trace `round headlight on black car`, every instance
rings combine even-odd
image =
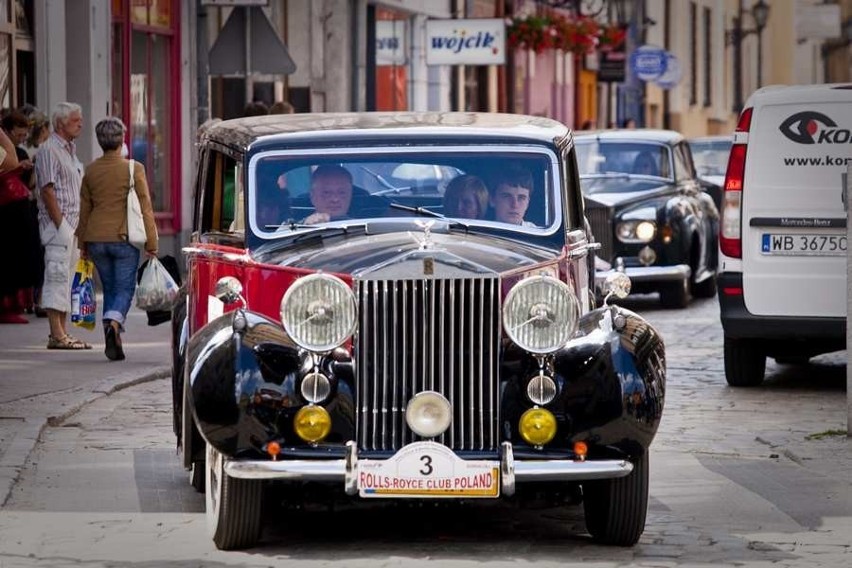
[[[566,343],[576,330],[579,314],[579,302],[569,286],[563,282],[547,275],[543,275],[525,279],[513,287],[507,296],[503,310],[503,324],[507,334],[520,347],[533,353],[543,354],[552,352]]]
[[[620,241],[628,243],[643,243],[650,242],[656,236],[656,223],[648,220],[630,220],[619,223],[616,227],[616,235]]]
[[[297,345],[314,352],[327,352],[343,344],[353,333],[356,322],[356,301],[353,291],[339,278],[325,274],[314,274],[296,280],[283,297],[280,306],[281,321],[286,331]]]

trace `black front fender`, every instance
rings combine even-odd
[[[275,421],[266,414],[277,415],[289,395],[287,385],[292,382],[300,366],[298,349],[287,336],[279,324],[259,314],[238,310],[223,315],[207,324],[190,339],[187,351],[187,376],[190,383],[189,400],[194,421],[204,439],[226,455],[236,455],[259,452],[268,439],[276,434]],[[268,361],[275,358],[275,368],[270,370]]]
[[[631,311],[616,307],[603,307],[586,314],[580,321],[578,336],[553,355],[548,364],[559,389],[556,398],[545,406],[557,417],[558,435],[548,446],[570,448],[573,441],[585,441],[595,450],[615,449],[630,456],[641,455],[653,440],[662,415],[665,392],[665,353],[663,340],[649,323]],[[539,373],[537,361],[527,354],[514,362],[514,370],[508,377],[502,401],[503,426],[513,443],[524,444],[516,428],[522,412],[533,406],[525,394],[527,380]]]

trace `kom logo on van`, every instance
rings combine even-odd
[[[807,111],[794,114],[785,120],[779,127],[782,134],[792,141],[801,144],[843,144],[852,142],[852,130],[845,128],[837,128],[837,123],[824,114],[813,111]]]

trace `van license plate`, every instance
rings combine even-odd
[[[847,236],[843,235],[808,234],[793,234],[763,233],[762,238],[761,253],[767,255],[814,256],[847,256]]]

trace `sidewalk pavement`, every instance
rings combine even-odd
[[[132,307],[122,339],[127,360],[110,362],[104,355],[104,340],[100,321],[93,332],[69,325],[69,331],[75,336],[93,345],[93,350],[47,350],[48,321],[28,314],[29,324],[0,324],[0,507],[4,504],[22,468],[45,426],[58,424],[92,401],[138,383],[169,376],[171,368],[170,341],[171,328],[169,322],[156,326],[148,326],[146,313]]]

